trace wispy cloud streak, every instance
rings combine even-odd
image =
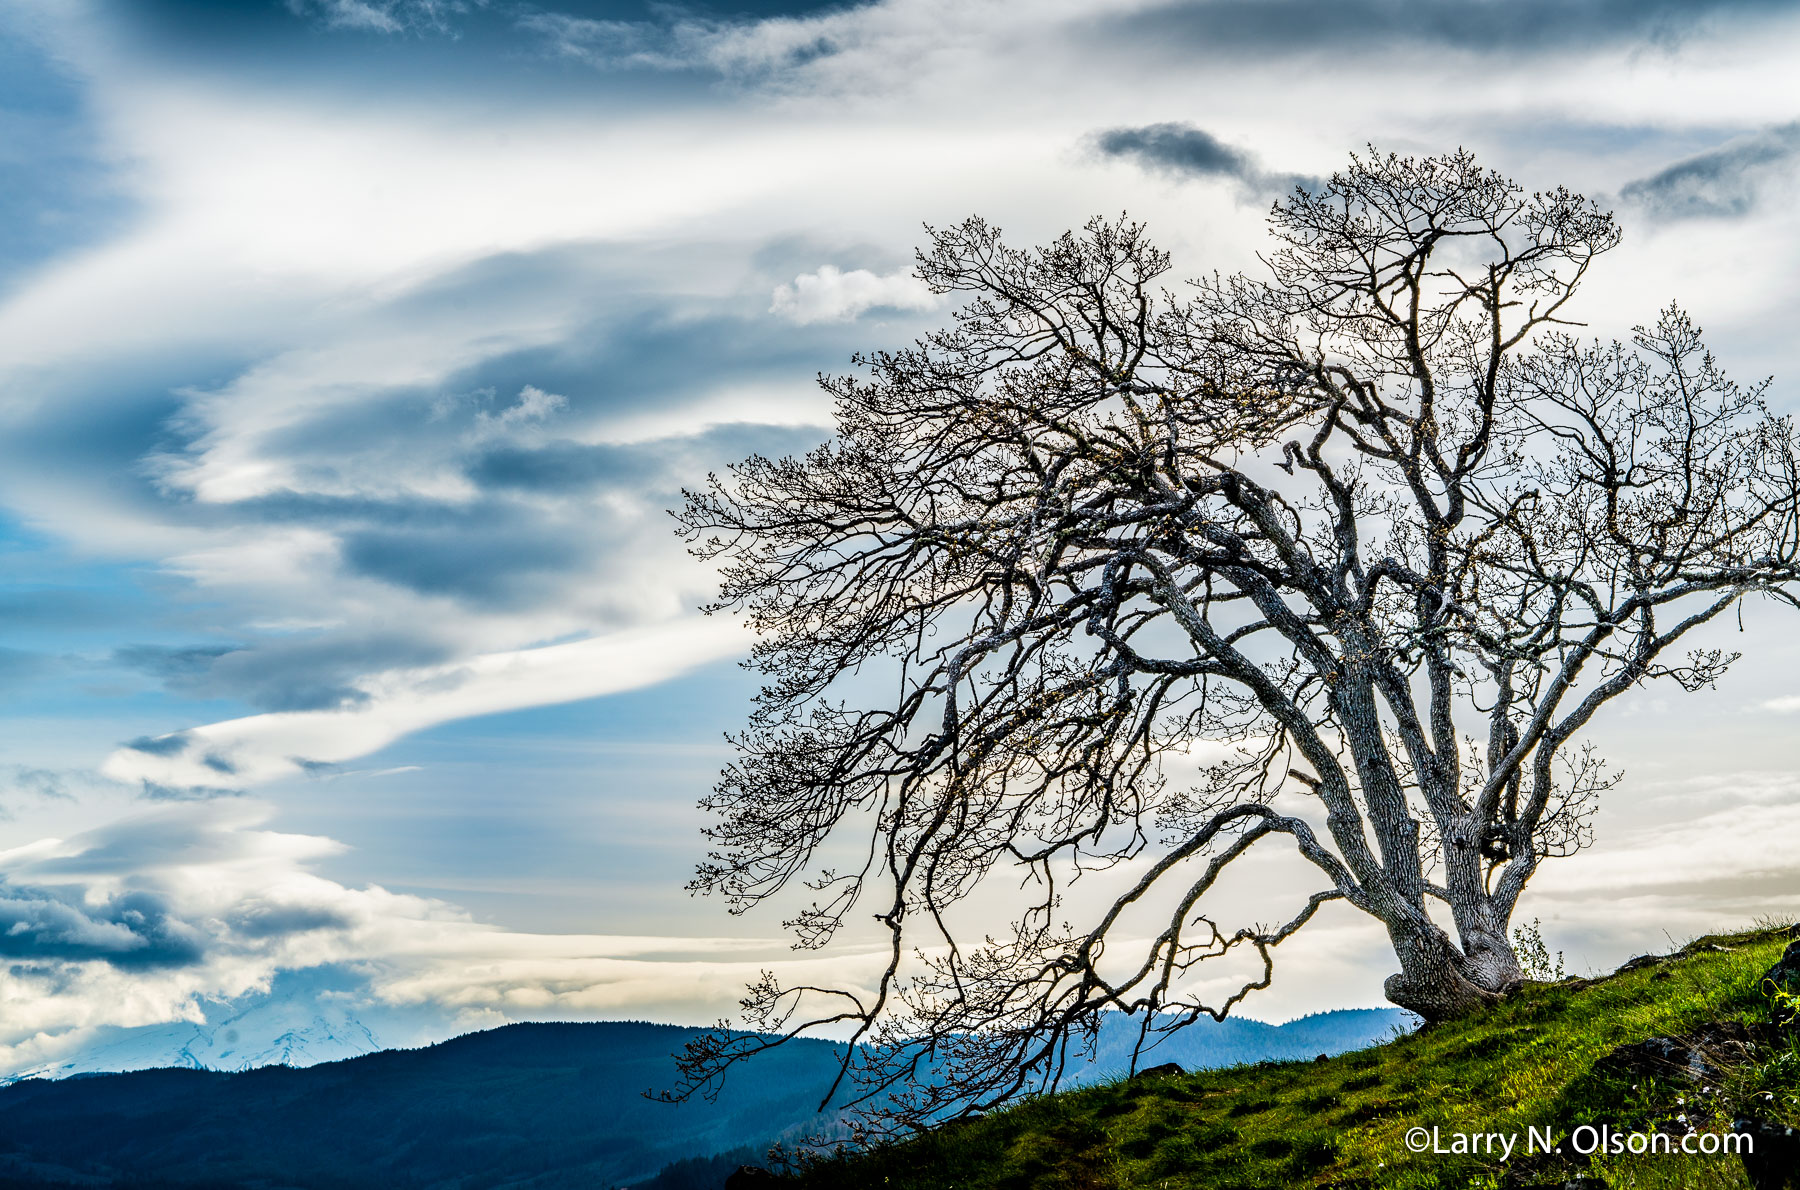
[[[1792,169],[1800,153],[1800,120],[1766,129],[1680,161],[1652,175],[1627,183],[1620,196],[1662,219],[1743,217],[1757,208],[1766,191]]]
[[[442,33],[453,31],[455,19],[485,6],[487,0],[287,0],[288,9],[298,16],[315,18],[331,29],[390,34],[426,30]]]
[[[368,675],[356,687],[360,697],[340,709],[279,712],[213,723],[163,737],[138,740],[114,752],[101,770],[113,779],[139,785],[156,797],[206,796],[235,791],[367,755],[412,732],[456,719],[601,696],[660,683],[704,664],[742,653],[748,644],[742,630],[730,619],[694,617],[581,641],[488,654],[452,664]]]

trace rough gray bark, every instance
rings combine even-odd
[[[890,940],[890,959],[873,989],[788,988],[768,977],[746,998],[747,1024],[784,1031],[848,1021],[871,1047],[846,1060],[862,1094],[905,1122],[980,1108],[1055,1079],[1107,1010],[1140,1014],[1148,1037],[1206,1014],[1220,1017],[1271,977],[1271,950],[1334,900],[1381,920],[1401,969],[1386,985],[1391,1000],[1432,1020],[1479,1010],[1522,980],[1507,927],[1537,865],[1580,848],[1594,799],[1618,779],[1578,738],[1600,707],[1641,682],[1709,686],[1736,656],[1675,646],[1749,593],[1791,602],[1800,538],[1793,429],[1720,372],[1687,317],[1672,307],[1630,344],[1584,343],[1564,332],[1567,304],[1593,261],[1620,237],[1612,218],[1566,190],[1529,194],[1460,153],[1439,158],[1358,157],[1323,189],[1276,204],[1268,278],[1202,277],[1181,297],[1155,288],[1169,263],[1134,224],[1098,221],[1042,250],[1014,251],[981,219],[934,233],[918,273],[939,292],[966,296],[953,325],[909,348],[857,360],[867,375],[825,379],[838,404],[838,438],[801,459],[750,459],[695,493],[679,516],[697,554],[721,563],[723,609],[745,613],[768,685],[713,798],[715,851],[694,884],[744,911],[798,879],[828,839],[860,835],[866,861],[810,879],[818,899],[791,921],[802,947],[824,946],[866,898]],[[1281,924],[1220,930],[1201,904],[1230,862],[1281,839],[1313,866],[1320,884],[1286,905]],[[1006,935],[970,945],[957,908],[992,875],[1043,890]],[[1195,966],[1241,948],[1256,953],[1262,974],[1217,1002],[1193,993]],[[767,1043],[721,1033],[687,1055],[688,1092]],[[1118,897],[1081,904],[1059,893],[1082,870],[1118,864],[1136,878]],[[836,691],[886,664],[895,689],[882,706],[850,706]],[[1191,777],[1171,778],[1197,740],[1230,746]]]

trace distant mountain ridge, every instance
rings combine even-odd
[[[832,1128],[837,1117],[816,1113],[843,1049],[838,1043],[803,1039],[775,1049],[728,1081],[716,1101],[671,1105],[644,1098],[643,1091],[673,1083],[672,1057],[698,1030],[630,1021],[564,1024],[514,1024],[413,1050],[386,1050],[300,1068],[276,1065],[233,1072],[170,1068],[62,1079],[30,1078],[0,1089],[0,1176],[68,1184],[143,1183],[183,1186],[329,1187],[333,1190],[471,1190],[479,1185],[549,1190],[622,1186],[655,1178],[671,1166]],[[1200,1066],[1339,1052],[1388,1036],[1402,1014],[1391,1010],[1348,1010],[1276,1026],[1254,1021],[1201,1022],[1167,1040],[1147,1060]],[[216,1027],[204,1043],[183,1053],[247,1058],[276,1051],[243,1034],[233,1043]],[[1103,1029],[1101,1052],[1080,1081],[1106,1078],[1131,1044],[1124,1028]],[[358,1045],[329,1022],[319,1044]],[[299,1034],[279,1044],[302,1048]]]
[[[82,1074],[111,1073],[157,1068],[180,1068],[234,1072],[275,1065],[302,1067],[359,1056],[387,1048],[371,1029],[346,1008],[324,1009],[312,1004],[260,1004],[211,1023],[180,1022],[127,1030],[64,1059],[27,1067],[0,1077],[0,1086],[31,1078],[61,1078]]]
[[[1321,1053],[1334,1055],[1391,1039],[1397,1031],[1410,1031],[1417,1018],[1397,1008],[1376,1009],[1342,1009],[1312,1014],[1278,1025],[1247,1018],[1228,1018],[1220,1023],[1205,1017],[1159,1040],[1137,1058],[1138,1069],[1173,1061],[1192,1071],[1259,1062],[1314,1058]],[[1139,1028],[1132,1019],[1115,1017],[1102,1029],[1090,1067],[1072,1080],[1076,1086],[1127,1073]]]

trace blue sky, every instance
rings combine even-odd
[[[1617,207],[1629,237],[1589,284],[1582,312],[1597,333],[1621,334],[1679,296],[1740,378],[1776,374],[1775,403],[1795,409],[1800,5],[1768,2],[1399,3],[1395,0],[889,0],[860,4],[526,4],[505,0],[5,0],[0,3],[0,529],[0,914],[0,1066],[44,1060],[105,1026],[165,1021],[311,966],[356,972],[370,996],[458,1027],[534,1015],[709,1020],[730,1006],[743,974],[782,956],[777,913],[738,921],[681,890],[702,849],[696,810],[754,687],[735,626],[696,614],[710,581],[668,529],[679,486],[747,453],[803,450],[829,432],[814,374],[933,326],[946,312],[906,271],[922,228],[979,212],[1025,243],[1122,207],[1149,223],[1185,275],[1254,265],[1269,197],[1365,144],[1424,153],[1465,145],[1530,186],[1570,185]],[[1627,705],[1595,734],[1631,777],[1603,818],[1598,851],[1540,878],[1534,912],[1578,961],[1604,963],[1681,933],[1792,907],[1800,794],[1795,626],[1769,608],[1748,609],[1749,655],[1718,693]],[[1267,1016],[1380,1001],[1381,939],[1348,919],[1286,948],[1295,978],[1253,1010]],[[855,948],[816,960],[830,976],[856,978]],[[1230,894],[1251,915],[1264,893],[1249,885]]]

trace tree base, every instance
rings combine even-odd
[[[1485,988],[1465,977],[1453,968],[1448,968],[1429,980],[1401,973],[1392,974],[1384,982],[1384,992],[1390,1002],[1419,1016],[1428,1023],[1462,1018],[1489,1009],[1524,984],[1520,980],[1496,990]]]

